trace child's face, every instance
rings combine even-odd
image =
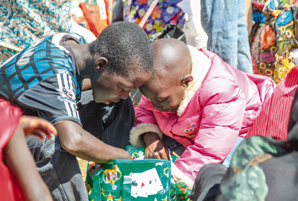
[[[140,88],[141,92],[151,101],[152,101],[154,109],[163,112],[172,112],[176,113],[183,98],[186,87],[187,86],[181,85],[180,84],[180,83],[177,79],[176,82],[169,79],[159,79],[161,80],[151,81],[141,87]]]

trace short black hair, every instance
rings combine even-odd
[[[151,72],[153,69],[153,52],[147,35],[143,29],[138,25],[134,23],[126,22],[115,22],[110,25],[103,30],[97,39],[89,44],[89,50],[92,55],[97,54],[108,59],[108,71],[113,74],[116,74],[122,76],[129,76],[130,70],[138,70],[142,72]],[[135,69],[128,69],[132,67]]]

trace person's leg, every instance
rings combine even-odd
[[[227,168],[221,164],[207,164],[202,167],[198,173],[197,177],[196,177],[190,198],[191,201],[211,201],[215,200],[219,190],[220,183],[227,170]]]
[[[88,201],[88,197],[87,192],[81,173],[76,157],[62,149],[60,142],[58,137],[41,141],[36,137],[31,136],[26,139],[28,147],[33,155],[38,170],[49,189],[54,200],[57,201],[70,201],[74,200],[79,201]]]
[[[243,0],[238,0],[238,45],[237,50],[238,48],[237,57],[237,69],[238,69],[244,72],[252,73],[252,63],[250,54],[250,50],[248,38],[247,25],[245,19],[246,19],[245,8],[245,1]]]
[[[237,66],[238,39],[238,23],[238,0],[219,0],[213,1],[205,0],[201,0],[201,18],[202,26],[207,34],[208,36],[208,40],[207,49],[217,54],[226,62],[236,68]]]
[[[123,100],[121,100],[117,103],[113,103],[106,105],[103,103],[95,103],[93,100],[92,91],[86,91],[82,93],[82,98],[78,105],[79,112],[82,124],[84,129],[92,134],[96,137],[109,145],[124,149],[129,145],[129,137],[130,131],[134,124],[135,115],[133,106],[132,102],[130,98]]]

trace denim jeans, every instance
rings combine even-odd
[[[226,158],[222,163],[222,164],[228,168],[229,168],[231,161],[232,157],[234,153],[238,147],[242,142],[244,139],[243,137],[238,137],[235,144],[234,145],[232,149]]]
[[[245,0],[201,0],[201,19],[202,25],[204,29],[208,36],[207,49],[215,53],[221,57],[225,62],[238,69],[244,72],[252,73],[252,65],[249,46],[248,37],[247,27],[245,19]]]
[[[36,137],[31,136],[27,138],[27,144],[35,160],[38,170],[49,189],[55,201],[88,201],[88,197],[85,185],[81,173],[77,160],[75,156],[65,151],[61,146],[60,141],[58,136],[51,139],[46,139],[42,142]],[[121,148],[125,148],[129,143],[129,134],[134,122],[134,109],[130,98],[121,101],[117,103],[112,103],[109,105],[95,103],[92,99],[92,92],[82,93],[82,100],[78,105],[80,115],[83,128],[107,144]]]

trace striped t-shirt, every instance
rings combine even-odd
[[[82,85],[82,80],[79,74],[74,53],[64,42],[71,39],[81,44],[86,44],[87,42],[84,38],[76,34],[70,33],[59,33],[54,35],[48,36],[38,41],[31,46],[25,49],[7,61],[0,67],[0,95],[6,99],[18,105],[24,110],[32,110],[37,112],[39,117],[44,118],[53,123],[65,120],[71,120],[81,124],[77,109],[77,102],[80,98]]]

